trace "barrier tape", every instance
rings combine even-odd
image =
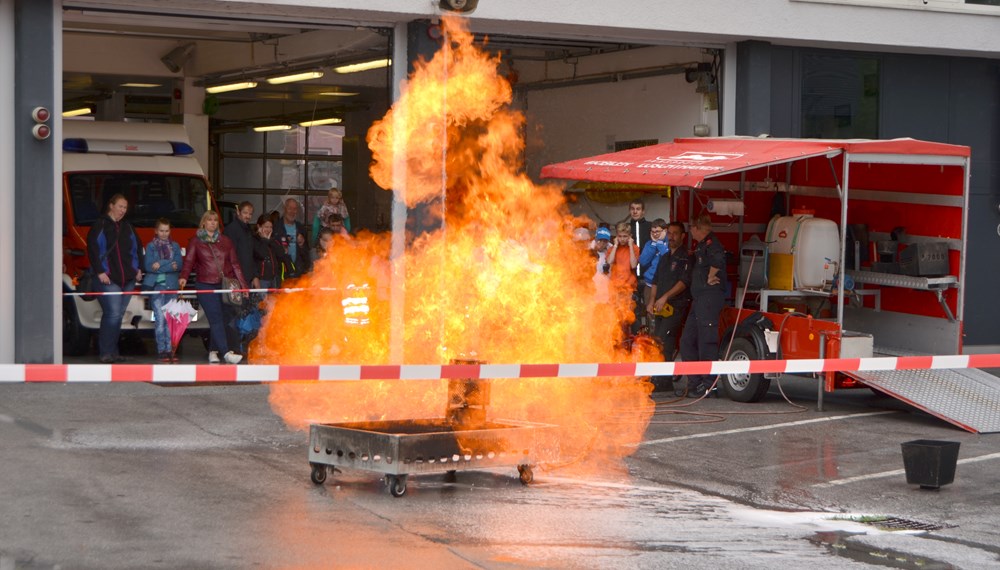
[[[260,288],[238,289],[222,289],[200,290],[195,289],[173,290],[164,290],[144,291],[139,289],[131,291],[91,292],[64,292],[62,296],[111,296],[134,295],[144,296],[161,295],[171,295],[188,296],[196,294],[221,294],[233,292],[248,293],[293,293],[307,291],[342,291],[342,288],[330,287],[298,287],[296,288]]]
[[[555,378],[676,376],[690,374],[709,374],[800,373],[973,368],[1000,368],[1000,354],[977,354],[971,355],[919,356],[830,359],[668,362],[547,364],[352,365],[293,365],[75,364],[61,365],[39,364],[0,364],[0,383],[69,382],[139,382],[150,383],[253,382],[393,380],[433,380],[457,378],[497,379],[510,378]]]

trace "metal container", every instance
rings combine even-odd
[[[532,467],[538,463],[536,438],[543,429],[547,430],[555,426],[505,420],[488,421],[487,414],[491,391],[491,381],[473,378],[449,379],[444,418],[394,420],[311,425],[309,459],[312,481],[317,484],[324,483],[329,469],[348,468],[385,473],[390,494],[397,497],[406,494],[406,477],[411,474],[440,472],[451,474],[461,470],[516,466],[522,483],[529,484],[533,479]],[[480,364],[475,360],[454,360],[453,364]]]
[[[536,438],[540,430],[548,430],[555,426],[524,422],[504,421],[482,422],[477,428],[467,428],[443,418],[326,424],[314,424],[310,426],[309,462],[312,469],[312,482],[322,484],[326,479],[328,467],[356,469],[385,473],[391,495],[399,497],[406,493],[406,478],[408,474],[448,473],[464,470],[516,466],[522,483],[529,484],[533,479],[532,467],[538,463],[536,452]]]

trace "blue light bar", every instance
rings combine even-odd
[[[63,143],[63,150],[67,152],[88,153],[88,145],[85,139],[81,138],[66,138]]]
[[[195,151],[192,146],[188,144],[183,142],[179,142],[171,141],[170,143],[173,149],[173,154],[178,156],[193,155]]]

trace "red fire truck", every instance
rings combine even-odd
[[[542,177],[621,185],[669,187],[672,220],[689,221],[705,211],[711,216],[715,233],[734,257],[729,269],[734,303],[720,317],[722,360],[780,360],[962,354],[970,148],[910,139],[881,140],[821,140],[721,137],[687,139],[549,165],[542,169]],[[867,387],[894,396],[971,431],[1000,431],[1000,396],[994,376],[978,370],[843,371],[822,373],[819,394],[840,388]],[[775,374],[724,374],[720,379],[721,390],[734,400],[751,403],[764,397]]]

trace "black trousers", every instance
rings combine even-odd
[[[685,303],[679,306],[675,305],[673,314],[668,317],[654,317],[653,335],[660,344],[664,358],[664,362],[670,362],[675,360],[684,321],[689,306]],[[656,376],[651,379],[655,390],[664,390],[673,389],[674,376]]]
[[[719,358],[719,336],[718,326],[720,313],[725,304],[724,292],[718,291],[709,291],[701,294],[694,298],[681,338],[681,353],[683,360],[687,362],[698,361],[713,361]],[[711,375],[688,375],[688,389],[693,390],[702,385],[709,389],[715,378]]]

